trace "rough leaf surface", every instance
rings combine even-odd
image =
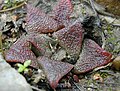
[[[31,6],[32,5],[27,5],[27,15],[26,19],[27,23],[27,31],[28,33],[31,32],[46,33],[56,31],[58,28],[58,23],[53,19],[47,15],[39,9]]]
[[[22,62],[22,63],[27,60],[32,60],[31,66],[35,68],[38,68],[38,62],[44,70],[50,85],[53,89],[56,88],[58,83],[60,79],[70,71],[73,67],[74,66],[68,63],[62,62],[61,61],[63,59],[68,55],[73,58],[75,58],[75,62],[77,59],[77,62],[74,67],[77,74],[78,73],[84,73],[89,71],[95,68],[96,67],[104,65],[110,62],[111,54],[102,49],[100,46],[93,41],[89,39],[85,39],[82,47],[82,43],[84,35],[84,30],[82,27],[81,22],[77,21],[72,24],[69,19],[72,12],[72,5],[70,1],[71,0],[59,0],[58,4],[56,6],[51,13],[54,15],[50,16],[46,14],[39,9],[31,6],[32,5],[27,5],[27,15],[26,19],[27,25],[27,30],[26,30],[28,34],[25,36],[23,36],[14,43],[7,52],[6,51],[5,57],[8,62]],[[60,59],[60,55],[55,54],[59,48],[63,49],[65,51],[60,52],[61,56],[61,58]],[[54,32],[52,37],[48,37],[46,33],[52,33],[50,32]],[[55,47],[53,46],[56,45],[55,39],[51,38],[54,37],[59,41],[56,41],[60,44]],[[56,48],[53,53],[51,49],[51,47],[52,47]],[[59,61],[56,61],[49,58],[58,59]],[[64,52],[64,55],[61,54]],[[55,31],[58,30],[60,31]],[[56,57],[58,56],[59,58]]]
[[[23,36],[15,42],[6,53],[5,55],[5,59],[9,62],[21,62],[22,63],[26,61],[27,60],[32,60],[31,66],[36,67],[34,68],[38,68],[36,57],[32,51],[30,49],[30,43],[27,41],[26,36]]]
[[[22,63],[27,60],[31,60],[32,61],[31,66],[35,67],[39,67],[37,65],[36,55],[39,56],[45,56],[50,57],[52,54],[52,52],[49,45],[51,44],[53,47],[56,42],[51,38],[44,34],[35,34],[33,33],[25,36],[21,36],[21,38],[16,41],[7,52],[6,51],[5,57],[8,62],[20,62]],[[40,52],[38,53],[40,54],[35,54],[38,52],[35,52],[36,51]],[[34,46],[34,49],[32,50],[33,46]],[[36,50],[34,51],[33,51],[34,50]]]
[[[69,21],[70,16],[73,10],[73,7],[70,0],[59,0],[58,4],[54,7],[52,12],[53,14],[53,18],[58,21],[60,22],[58,23],[61,23],[65,25],[67,25],[67,24]]]
[[[52,55],[52,51],[50,47],[51,46],[49,45],[54,46],[56,43],[57,42],[48,36],[44,34],[36,34],[36,37],[35,35],[33,40],[29,39],[31,40],[29,40],[32,45],[40,52],[40,55],[38,56],[45,56],[50,57]]]
[[[74,66],[68,63],[60,62],[48,59],[49,58],[44,57],[40,57],[39,59],[38,57],[38,62],[42,67],[45,72],[45,73],[50,84],[50,85],[53,89],[57,87],[59,80],[70,71],[71,71],[71,70],[73,67]]]
[[[105,65],[110,62],[111,62],[111,59],[112,55],[108,52],[107,52],[104,50],[97,44],[92,40],[90,39],[85,39],[84,42],[82,50],[82,54],[81,52],[80,57],[77,61],[76,66],[75,64],[76,73],[80,74],[78,73],[84,73],[89,71],[95,68],[100,66]]]
[[[57,38],[59,42],[59,45],[63,47],[64,49],[65,47],[65,49],[69,55],[73,56],[74,57],[78,57],[78,56],[80,52],[83,38],[84,34],[83,35],[84,29],[83,30],[82,26],[80,22],[75,22],[74,24],[66,28],[60,30],[54,33],[53,36]]]

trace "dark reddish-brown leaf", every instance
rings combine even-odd
[[[105,65],[110,62],[111,62],[111,59],[112,55],[108,52],[103,49],[97,44],[92,40],[90,39],[85,39],[84,42],[82,50],[82,53],[80,54],[80,58],[78,59],[76,64],[75,67],[75,73],[79,73],[78,74],[87,72],[95,68],[100,66]]]
[[[54,33],[53,36],[57,38],[59,42],[59,45],[64,48],[65,48],[65,49],[69,55],[73,56],[74,57],[78,57],[79,55],[82,43],[82,41],[84,34],[83,35],[84,29],[82,27],[80,22],[75,22],[74,24],[66,28],[60,30]]]
[[[33,50],[36,48],[39,52],[41,54],[38,56],[45,56],[50,57],[52,54],[52,49],[50,48],[50,44],[53,48],[56,43],[55,40],[54,40],[48,36],[44,34],[36,34],[36,36],[34,36],[33,40],[29,39],[29,41],[35,48]],[[33,37],[32,35],[31,37]]]
[[[34,7],[31,5],[27,5],[27,15],[26,19],[27,25],[27,32],[31,32],[46,33],[56,31],[58,28],[58,23],[53,19],[47,15],[39,9],[35,7]]]
[[[52,13],[54,14],[52,15],[55,20],[59,21],[59,23],[61,23],[65,25],[68,23],[70,16],[73,10],[73,8],[70,0],[59,0],[58,4],[54,7]]]
[[[30,43],[27,41],[26,36],[23,36],[15,42],[6,53],[5,55],[5,59],[9,62],[21,62],[22,63],[26,61],[27,60],[32,60],[31,66],[36,67],[34,68],[38,68],[38,66],[37,62],[36,57],[32,51],[30,49]]]
[[[74,66],[68,63],[60,62],[48,59],[49,58],[44,57],[40,57],[39,59],[38,57],[38,62],[42,67],[45,72],[46,75],[50,85],[53,89],[57,87],[59,80],[70,71],[73,67]]]

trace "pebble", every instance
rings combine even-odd
[[[112,67],[117,70],[120,70],[120,56],[119,56],[115,58],[112,63]]]

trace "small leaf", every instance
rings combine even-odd
[[[24,65],[23,67],[19,67],[18,70],[19,73],[23,72],[25,68]]]
[[[24,67],[22,64],[18,63],[17,64],[17,65],[19,68]]]
[[[28,60],[24,62],[24,67],[28,67],[31,63],[31,60]]]
[[[26,68],[25,67],[24,72],[28,72],[29,70],[30,69]]]

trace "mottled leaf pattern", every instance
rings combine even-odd
[[[40,53],[39,57],[40,56],[45,56],[50,57],[52,55],[52,51],[51,50],[50,45],[54,46],[56,43],[57,42],[48,36],[44,34],[36,34],[36,36],[34,36],[34,40],[29,40],[29,41]]]
[[[71,0],[59,0],[58,4],[54,7],[52,13],[51,11],[51,16],[46,14],[39,9],[31,6],[32,5],[27,5],[27,15],[26,19],[27,25],[27,30],[26,30],[28,34],[26,36],[24,35],[15,42],[5,54],[5,59],[9,62],[19,62],[23,63],[27,60],[31,60],[31,62],[30,66],[37,68],[40,66],[42,67],[45,73],[50,85],[53,89],[56,88],[58,83],[60,79],[70,71],[73,67],[73,65],[61,61],[64,57],[61,57],[60,60],[57,58],[60,61],[53,60],[51,58],[55,59],[53,56],[57,51],[60,48],[64,50],[64,56],[66,57],[68,55],[78,62],[74,65],[75,70],[74,71],[79,74],[87,72],[95,68],[96,67],[104,65],[110,62],[111,62],[111,57],[112,55],[104,50],[97,44],[92,40],[90,39],[85,39],[83,45],[82,45],[84,34],[84,30],[82,27],[81,22],[77,21],[73,23],[70,22],[70,16],[72,12],[72,5],[70,1]],[[54,50],[54,54],[51,48],[55,46],[56,44],[56,40],[57,38],[57,43],[59,43],[58,47],[54,48],[59,48]],[[53,33],[51,37],[50,37],[45,33]]]
[[[9,62],[22,62],[22,63],[26,61],[27,60],[32,60],[31,65],[32,66],[36,68],[38,68],[38,66],[37,62],[36,57],[32,51],[30,50],[30,46],[31,46],[29,42],[27,41],[26,36],[23,36],[15,42],[6,53],[5,55],[5,59]]]
[[[58,4],[54,7],[52,12],[53,14],[53,18],[58,21],[60,21],[58,22],[65,25],[69,25],[66,23],[69,23],[69,19],[71,14],[73,10],[73,7],[70,0],[59,0]]]
[[[27,15],[26,19],[27,25],[27,32],[29,33],[30,32],[45,33],[52,32],[56,31],[59,27],[57,22],[53,19],[47,15],[39,9],[31,6],[32,5],[27,5]]]
[[[74,24],[69,26],[69,27],[62,29],[54,33],[53,36],[57,38],[59,42],[59,45],[63,47],[67,52],[67,53],[73,57],[78,57],[78,56],[80,52],[83,38],[84,34],[83,35],[84,29],[83,30],[82,26],[80,22],[75,22]]]
[[[44,57],[40,57],[39,59],[38,57],[38,62],[42,67],[45,72],[45,73],[50,84],[50,85],[53,89],[57,87],[59,80],[70,71],[71,71],[71,70],[73,67],[74,66],[68,63],[60,62],[52,60],[48,59],[50,58]]]
[[[112,55],[108,52],[107,52],[103,49],[97,44],[92,40],[90,39],[85,39],[84,42],[81,54],[80,55],[79,59],[78,59],[76,64],[75,65],[76,73],[80,74],[78,73],[84,73],[89,71],[95,68],[106,64],[112,61],[111,60]]]

